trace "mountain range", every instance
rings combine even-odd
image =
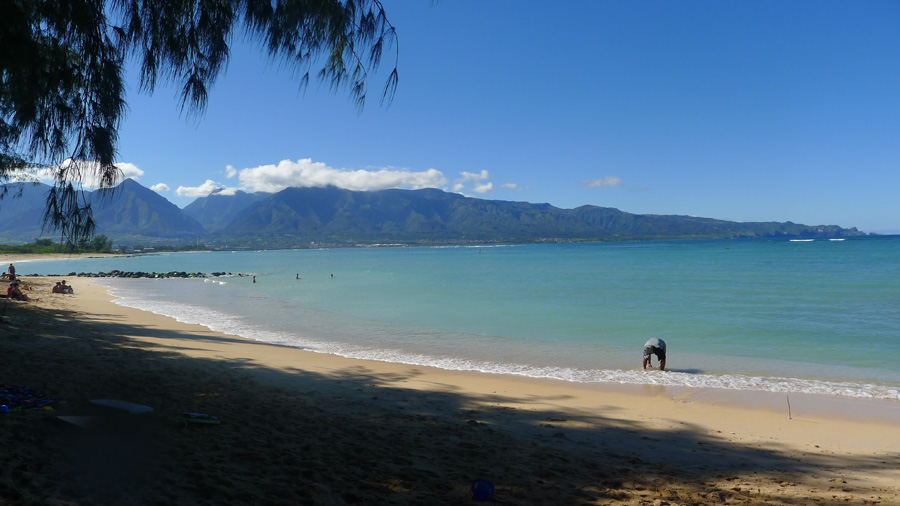
[[[809,226],[787,222],[737,222],[687,216],[633,214],[610,208],[586,205],[573,209],[562,209],[547,204],[477,199],[436,189],[361,191],[344,190],[334,187],[312,188],[288,188],[276,193],[215,193],[197,199],[183,209],[129,178],[112,190],[85,192],[85,201],[91,203],[98,232],[123,245],[169,245],[202,242],[213,248],[269,248],[409,244],[501,243],[716,238],[799,238],[865,236],[855,228],[847,229],[832,225]],[[41,236],[41,222],[48,185],[18,183],[6,185],[7,195],[0,203],[0,242],[12,244],[30,242]]]

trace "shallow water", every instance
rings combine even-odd
[[[386,248],[161,254],[139,257],[32,262],[19,265],[19,272],[56,273],[120,270],[255,273],[257,284],[248,277],[154,280],[107,279],[120,303],[250,338],[352,357],[579,381],[604,381],[828,394],[900,400],[900,370],[895,363],[900,347],[900,237],[801,242],[753,240],[709,241],[677,241],[465,247]],[[669,373],[640,371],[641,345],[652,336],[667,341]]]

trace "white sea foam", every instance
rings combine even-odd
[[[510,248],[515,247],[520,245],[512,244],[473,244],[471,245],[443,245],[427,246],[427,248],[432,249],[478,249],[501,248]]]
[[[697,374],[672,371],[661,373],[634,370],[600,369],[583,369],[559,367],[545,367],[461,359],[449,357],[435,357],[418,354],[410,354],[393,350],[359,350],[335,351],[331,353],[346,357],[434,367],[450,370],[471,371],[496,374],[505,374],[587,383],[650,384],[663,386],[741,390],[832,395],[873,399],[900,400],[900,388],[863,383],[837,382],[781,377],[758,377],[754,376]]]
[[[344,357],[441,368],[446,370],[473,371],[496,374],[508,374],[534,378],[543,378],[582,383],[609,383],[741,390],[792,393],[802,393],[889,400],[900,400],[900,387],[857,382],[845,382],[785,377],[769,377],[735,374],[711,374],[670,371],[663,373],[629,369],[598,369],[544,366],[417,353],[397,349],[372,347],[321,339],[278,330],[251,321],[246,317],[237,316],[203,306],[183,302],[151,299],[135,291],[111,287],[109,292],[116,297],[114,303],[174,318],[179,322],[202,325],[214,331],[279,345],[290,346],[314,352],[332,354]]]
[[[254,324],[243,317],[237,316],[206,307],[182,302],[149,299],[114,287],[108,291],[116,298],[113,302],[121,306],[133,308],[173,318],[182,323],[202,325],[214,331],[274,344],[289,345],[310,351],[329,352],[329,344],[312,340],[300,341],[296,335],[279,332]]]

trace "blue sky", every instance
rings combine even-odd
[[[343,90],[335,94],[315,81],[302,93],[295,77],[238,34],[227,72],[214,86],[205,115],[197,120],[180,114],[176,89],[161,87],[151,97],[129,88],[129,114],[120,133],[120,160],[127,173],[181,207],[214,188],[275,191],[286,186],[333,184],[352,189],[436,187],[480,198],[549,203],[565,209],[590,204],[644,214],[682,214],[742,221],[785,221],[858,227],[867,232],[900,233],[900,3],[884,1],[737,1],[733,2],[462,0],[427,1],[387,0],[384,7],[399,33],[399,88],[391,107],[380,107],[378,97],[392,62],[386,58],[381,74],[371,77],[369,102],[361,115]]]

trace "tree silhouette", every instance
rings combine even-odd
[[[308,85],[311,70],[321,65],[316,75],[335,91],[346,89],[360,111],[364,107],[368,93],[369,75],[379,68],[384,51],[394,48],[394,65],[381,94],[382,103],[391,101],[398,85],[396,33],[379,0],[58,0],[5,0],[0,3],[0,183],[39,169],[49,170],[55,182],[48,195],[44,221],[45,230],[58,230],[64,239],[73,244],[92,235],[95,227],[89,203],[82,196],[82,185],[89,180],[102,189],[113,188],[122,176],[116,166],[118,130],[125,113],[124,67],[129,58],[140,62],[140,91],[152,93],[160,81],[180,85],[180,105],[187,113],[199,115],[204,112],[210,88],[228,63],[231,40],[240,31],[296,71],[301,88]]]

